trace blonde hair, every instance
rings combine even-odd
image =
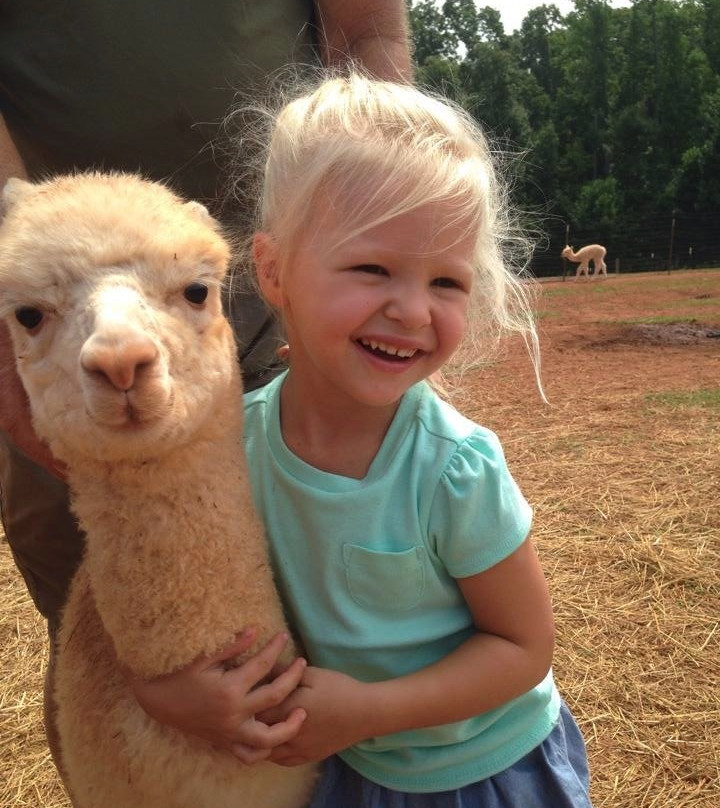
[[[486,358],[506,332],[521,334],[528,348],[539,383],[539,346],[532,311],[534,285],[524,273],[530,256],[530,243],[514,229],[500,172],[481,128],[468,113],[450,102],[408,85],[379,81],[356,72],[324,80],[317,88],[287,103],[274,120],[266,153],[257,227],[274,235],[282,262],[290,259],[299,234],[312,223],[330,188],[334,199],[342,199],[340,212],[345,218],[348,238],[409,211],[431,203],[449,202],[457,212],[454,223],[475,236],[474,264],[476,275],[472,288],[468,324],[468,342],[474,358]]]

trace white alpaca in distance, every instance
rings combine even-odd
[[[562,257],[574,263],[578,263],[575,275],[576,282],[581,275],[585,275],[589,281],[589,262],[592,261],[594,269],[594,276],[601,274],[607,277],[607,267],[604,260],[606,253],[606,248],[596,243],[584,246],[574,253],[572,246],[566,246],[561,253]]]
[[[88,174],[57,178],[36,185],[10,179],[3,194],[7,211],[0,230],[0,313],[10,328],[19,372],[30,400],[35,430],[66,465],[74,510],[87,537],[85,556],[73,581],[58,638],[56,702],[63,764],[76,808],[299,808],[307,803],[315,775],[315,766],[282,767],[267,763],[246,766],[228,752],[154,721],[136,704],[120,666],[141,677],[157,677],[221,649],[248,625],[258,626],[258,645],[285,627],[271,572],[264,534],[254,510],[242,446],[242,388],[232,331],[223,315],[220,294],[230,250],[203,206],[182,201],[167,189],[131,175]]]

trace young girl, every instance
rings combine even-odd
[[[268,149],[260,228],[252,244],[261,293],[283,320],[290,348],[288,372],[245,397],[246,442],[256,503],[267,527],[280,591],[312,666],[292,671],[300,683],[279,706],[255,715],[255,730],[236,751],[247,760],[266,755],[283,765],[327,758],[311,808],[585,808],[589,806],[587,765],[582,738],[552,679],[553,623],[547,588],[530,538],[532,512],[509,473],[496,435],[459,415],[428,384],[468,338],[477,347],[509,330],[522,333],[531,348],[537,345],[526,287],[506,266],[507,213],[487,145],[476,125],[464,112],[410,87],[353,76],[328,80],[315,91],[287,105],[276,119]],[[277,728],[272,739],[257,733],[257,725]]]

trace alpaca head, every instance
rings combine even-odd
[[[563,248],[561,255],[564,258],[568,258],[573,252],[573,250],[571,246],[568,245]]]
[[[229,249],[207,211],[197,203],[182,201],[166,188],[131,175],[78,174],[35,184],[10,179],[4,191],[5,217],[0,226],[0,314],[11,331],[18,371],[29,396],[35,429],[60,458],[68,462],[85,455],[107,460],[151,457],[183,443],[215,412],[235,372],[234,338],[222,312],[220,293],[229,258]]]

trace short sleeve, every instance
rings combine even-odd
[[[511,554],[522,544],[529,534],[532,521],[532,511],[509,471],[501,445],[496,434],[478,427],[458,448],[449,461],[439,480],[429,515],[429,535],[435,551],[451,575],[456,578],[469,576],[490,568]]]

